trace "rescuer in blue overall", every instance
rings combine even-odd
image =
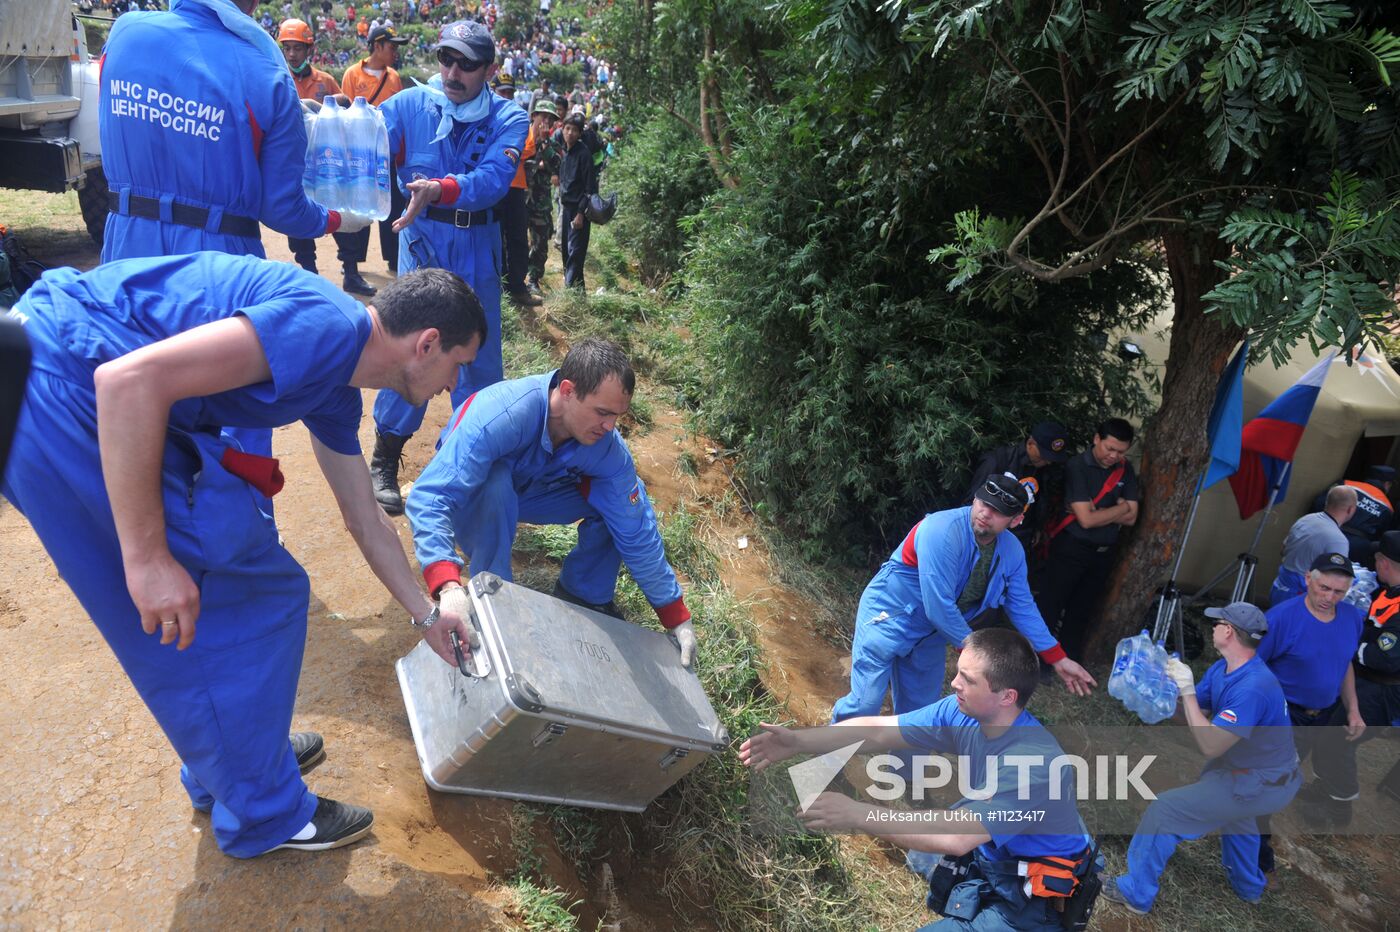
[[[1257,902],[1266,888],[1266,876],[1259,866],[1260,839],[1256,820],[1287,807],[1302,783],[1283,688],[1255,652],[1269,625],[1263,613],[1249,603],[1236,602],[1219,609],[1205,610],[1214,621],[1212,640],[1221,657],[1196,686],[1190,667],[1173,657],[1167,668],[1180,689],[1181,707],[1194,739],[1208,761],[1198,783],[1164,792],[1150,805],[1129,845],[1126,874],[1105,880],[1103,896],[1140,914],[1150,911],[1158,893],[1160,877],[1179,842],[1220,831],[1222,859],[1230,884],[1245,902]]]
[[[557,371],[495,384],[473,395],[453,414],[436,454],[410,492],[407,511],[414,533],[415,550],[431,595],[440,593],[444,613],[465,614],[467,597],[460,580],[462,565],[457,546],[467,555],[472,575],[486,571],[511,580],[511,550],[519,520],[539,524],[567,524],[581,520],[576,548],[564,559],[555,596],[620,617],[613,600],[620,566],[624,562],[666,629],[676,638],[685,665],[690,666],[697,641],[676,575],[667,561],[654,510],[615,422],[629,409],[636,378],[623,352],[612,342],[591,338],[576,342]]]
[[[125,14],[114,23],[102,58],[99,127],[111,209],[105,229],[101,260],[171,255],[206,250],[263,257],[259,222],[291,237],[306,238],[363,228],[369,219],[329,211],[308,199],[301,186],[307,143],[300,101],[277,45],[248,14],[254,3],[229,0],[173,0],[169,11]]]
[[[486,310],[489,336],[474,364],[464,368],[451,395],[454,410],[472,393],[503,379],[500,318],[501,234],[495,206],[505,197],[521,159],[530,120],[521,107],[492,93],[487,83],[494,70],[495,45],[485,25],[462,20],[444,26],[436,51],[441,68],[442,90],[424,84],[393,96],[381,106],[400,183],[410,196],[408,208],[394,226],[400,236],[400,270],[435,266],[453,271],[471,285]],[[374,405],[376,443],[371,464],[377,498],[388,514],[402,514],[398,469],[404,444],[422,423],[426,405],[412,404],[392,391],[380,391]]]
[[[985,791],[976,798],[960,800],[951,810],[916,810],[914,814],[939,816],[938,821],[905,819],[911,810],[889,810],[829,791],[803,803],[798,819],[809,829],[861,832],[909,850],[911,864],[971,855],[965,881],[929,894],[926,905],[946,917],[923,930],[975,929],[984,932],[1053,932],[1065,928],[1061,911],[1083,878],[1099,867],[1077,808],[1073,769],[1052,766],[1064,753],[1052,734],[1025,708],[1040,681],[1037,654],[1022,634],[1000,627],[971,632],[958,659],[952,695],[916,710],[893,716],[859,716],[821,728],[792,729],[766,724],[740,747],[740,760],[757,772],[799,754],[819,755],[860,743],[860,753],[920,751],[924,756],[954,754],[959,768],[958,785]],[[920,802],[918,784],[905,801]]]
[[[976,491],[972,505],[929,514],[914,527],[868,585],[860,600],[852,649],[851,690],[833,707],[833,720],[879,714],[887,692],[892,692],[895,715],[924,707],[942,695],[946,645],[960,646],[971,630],[969,623],[991,609],[1003,606],[1013,625],[1025,635],[1046,663],[1052,665],[1068,689],[1077,695],[1087,695],[1096,682],[1080,664],[1068,658],[1045,626],[1027,587],[1023,547],[1007,530],[1019,524],[1030,499],[1024,485],[1009,476],[993,475]]]
[[[366,560],[442,658],[452,657],[448,634],[469,635],[459,616],[441,615],[416,583],[394,528],[375,503],[357,435],[362,412],[360,389],[391,385],[420,400],[447,389],[481,343],[484,317],[470,289],[449,273],[433,270],[397,279],[368,308],[295,265],[205,252],[110,263],[84,274],[65,268],[48,272],[9,313],[23,324],[33,348],[33,367],[2,492],[24,514],[182,760],[181,778],[196,808],[211,812],[214,837],[225,854],[249,858],[280,847],[320,850],[350,843],[370,831],[370,811],[312,795],[299,775],[300,750],[287,740],[307,632],[309,582],[251,493],[275,494],[283,484],[277,461],[245,453],[223,427],[270,429],[300,420],[308,427],[318,463]]]
[[[124,14],[114,23],[101,62],[99,127],[110,209],[104,232],[101,261],[208,251],[265,257],[259,230],[260,222],[290,237],[308,239],[332,232],[352,232],[368,226],[368,218],[330,211],[311,201],[301,188],[307,142],[299,98],[278,46],[249,15],[255,4],[245,0],[172,0],[170,11]],[[247,430],[235,434],[247,452],[271,456],[271,431]],[[270,514],[272,502],[265,498],[260,503]]]

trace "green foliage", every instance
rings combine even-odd
[[[1145,400],[1091,335],[1144,317],[1156,288],[1143,270],[1129,265],[1066,290],[1031,287],[1000,302],[967,303],[946,293],[954,273],[919,259],[940,239],[956,205],[1015,168],[1001,159],[1006,152],[963,149],[952,121],[961,102],[953,98],[947,107],[907,107],[870,114],[859,101],[826,116],[826,133],[808,133],[810,114],[765,107],[746,115],[737,130],[750,140],[734,157],[744,185],[715,193],[695,222],[695,237],[686,266],[695,335],[705,357],[703,424],[741,452],[742,471],[782,525],[857,560],[888,551],[919,514],[957,501],[976,455],[995,443],[1020,438],[1033,419],[1053,415],[1068,424],[1089,424],[1107,409],[1132,414]]]
[[[492,33],[498,39],[504,38],[513,45],[523,44],[529,39],[538,5],[536,0],[497,0],[498,15]]]
[[[580,928],[578,921],[570,910],[580,907],[580,901],[570,901],[564,892],[553,886],[541,886],[526,878],[518,878],[510,886],[523,927],[531,932],[577,932]]]
[[[550,62],[540,64],[538,73],[540,78],[548,80],[553,93],[568,93],[578,83],[582,82],[582,71],[581,66],[574,64],[566,65]]]
[[[1208,4],[1161,0],[1135,5],[1068,0],[1050,5],[1033,0],[968,5],[954,0],[891,0],[880,8],[892,27],[881,32],[887,45],[906,45],[981,76],[986,90],[979,124],[1004,124],[1008,114],[1044,169],[1037,180],[1045,201],[1029,221],[988,210],[963,214],[951,239],[930,257],[955,264],[958,286],[1014,288],[1007,280],[1030,273],[1040,280],[1062,280],[1113,263],[1130,245],[1179,231],[1227,242],[1234,250],[1215,275],[1186,274],[1186,281],[1202,280],[1208,308],[1237,326],[1254,331],[1258,348],[1280,361],[1297,340],[1348,348],[1377,335],[1392,312],[1388,293],[1400,270],[1400,236],[1392,218],[1400,198],[1400,110],[1390,74],[1400,62],[1399,16],[1383,5],[1312,0],[1224,0]],[[1044,220],[1060,223],[1075,235],[1057,254],[1039,234]],[[1177,295],[1179,305],[1202,295]]]
[[[684,222],[719,185],[706,160],[703,147],[695,134],[671,116],[656,112],[625,139],[618,158],[610,165],[606,183],[619,194],[619,212],[610,226],[618,242],[638,260],[643,283],[658,287],[679,269],[686,242]]]

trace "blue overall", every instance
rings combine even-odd
[[[656,517],[627,447],[616,429],[591,446],[569,439],[555,448],[548,434],[549,397],[557,372],[497,383],[476,394],[453,414],[436,454],[410,492],[405,509],[413,528],[415,551],[431,591],[460,573],[461,562],[456,545],[467,555],[473,575],[486,570],[511,580],[511,549],[519,520],[539,524],[565,524],[580,520],[577,545],[564,560],[560,580],[566,589],[588,603],[601,604],[612,600],[620,567],[624,560],[643,593],[668,628],[684,620],[681,588],[665,556]]]
[[[975,868],[967,880],[955,886],[944,903],[928,902],[930,908],[946,917],[923,928],[942,931],[957,929],[1035,932],[1061,929],[1060,914],[1053,906],[1053,898],[1026,895],[1016,868],[1020,859],[1039,857],[1079,858],[1091,844],[1077,810],[1073,769],[1061,768],[1054,777],[1060,784],[1052,795],[1050,762],[1063,755],[1061,746],[1033,715],[1023,710],[1010,728],[990,739],[976,720],[959,710],[956,698],[949,696],[921,709],[898,716],[902,738],[918,751],[956,754],[960,766],[969,766],[971,773],[959,776],[968,786],[992,793],[989,799],[959,801],[957,808],[980,812],[984,817],[980,825],[992,838],[975,850]],[[1026,768],[1027,796],[1019,797],[1017,768],[1007,761],[1019,755],[1041,758],[1042,763]],[[910,851],[909,865],[927,879],[927,872],[940,856]],[[1036,811],[1040,819],[1021,821],[997,815]],[[997,762],[994,791],[989,785],[988,760]]]
[[[329,212],[308,199],[300,186],[307,144],[300,102],[282,56],[272,57],[229,29],[209,6],[189,0],[172,0],[170,12],[125,13],[113,24],[101,65],[99,125],[104,169],[110,191],[122,198],[118,210],[108,213],[101,256],[102,262],[212,250],[237,255],[265,256],[260,238],[219,231],[224,214],[256,220],[292,237],[313,238],[327,232]],[[248,453],[271,456],[271,431],[247,430],[234,433]],[[175,203],[208,209],[207,221],[203,229],[173,222],[171,212]],[[163,220],[129,215],[132,195],[160,200]],[[258,495],[261,506],[271,514],[271,499]]]
[[[306,635],[309,588],[306,573],[279,543],[273,522],[259,509],[250,486],[220,465],[226,449],[238,444],[219,428],[232,425],[268,429],[300,420],[328,447],[345,455],[359,455],[357,428],[362,411],[359,392],[346,384],[372,329],[366,309],[323,280],[294,266],[214,253],[197,253],[174,257],[117,261],[82,275],[71,269],[51,270],[10,313],[24,324],[34,351],[33,368],[2,493],[24,514],[183,762],[181,778],[196,808],[212,810],[212,830],[221,850],[236,857],[253,857],[282,843],[309,822],[317,803],[301,779],[288,736]],[[125,583],[123,561],[100,463],[93,373],[101,363],[202,324],[236,315],[252,321],[267,355],[272,380],[207,397],[185,399],[172,406],[160,477],[170,551],[200,588],[200,609],[195,640],[184,652],[145,634]]]
[[[1248,903],[1260,899],[1267,883],[1258,863],[1260,843],[1256,819],[1287,807],[1302,784],[1282,687],[1262,661],[1255,657],[1228,674],[1225,660],[1216,661],[1196,687],[1198,704],[1214,713],[1211,723],[1239,736],[1240,740],[1219,757],[1210,761],[1197,783],[1164,792],[1148,807],[1127,851],[1128,871],[1116,880],[1125,900],[1142,911],[1150,910],[1158,893],[1160,877],[1179,842],[1220,831],[1222,860],[1231,887]]]
[[[970,632],[968,622],[989,609],[1004,606],[1012,622],[1048,664],[1056,662],[1065,656],[1041,617],[1027,586],[1024,549],[1012,534],[1004,532],[996,536],[993,562],[982,602],[964,613],[956,604],[979,556],[971,524],[971,506],[928,514],[883,565],[866,588],[860,600],[852,649],[851,690],[833,707],[833,721],[880,713],[887,692],[892,692],[895,715],[913,711],[934,701],[942,694],[947,644],[959,646]]]
[[[484,89],[491,98],[490,114],[474,124],[455,124],[454,130],[438,143],[432,140],[441,117],[443,99],[428,88],[416,87],[395,95],[380,106],[389,131],[390,151],[396,153],[397,174],[401,187],[416,177],[447,180],[439,207],[473,213],[494,208],[505,196],[516,173],[530,120],[519,106]],[[473,363],[462,367],[450,400],[455,410],[473,393],[503,379],[500,308],[501,284],[501,231],[496,218],[464,228],[430,218],[424,213],[400,233],[399,273],[423,267],[439,267],[456,273],[474,290],[486,314],[488,334]],[[376,431],[407,438],[420,427],[427,405],[414,406],[392,390],[380,390],[373,405]]]
[[[104,170],[111,191],[122,198],[122,207],[107,216],[101,261],[213,250],[232,254],[265,256],[260,238],[218,232],[224,214],[254,219],[290,237],[313,238],[326,233],[329,213],[306,197],[301,182],[307,144],[300,103],[285,63],[230,31],[208,6],[189,0],[173,0],[170,11],[127,13],[114,22],[103,56],[99,124]],[[131,195],[158,199],[167,218],[173,203],[209,209],[205,229],[127,214]]]

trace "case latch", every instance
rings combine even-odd
[[[667,771],[674,765],[688,756],[689,750],[685,748],[675,747],[662,757],[659,762],[659,766],[662,771]]]
[[[532,744],[535,748],[540,748],[552,743],[567,732],[568,724],[552,722],[548,724],[533,737]]]

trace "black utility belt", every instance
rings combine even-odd
[[[127,210],[122,212],[120,192],[108,191],[108,208],[112,213],[163,221],[161,201],[156,198],[134,195],[129,195]],[[171,202],[169,222],[197,229],[207,229],[210,212],[208,208],[198,207],[177,202]],[[217,232],[221,234],[255,238],[259,238],[259,223],[251,218],[225,213],[220,219]]]
[[[498,216],[493,209],[474,211],[468,211],[429,206],[426,211],[427,217],[432,220],[449,224],[461,229],[466,229],[498,222]]]
[[[1306,708],[1288,701],[1287,705],[1290,710],[1303,716],[1315,718],[1331,712],[1336,708],[1341,700],[1336,700],[1331,704],[1323,708],[1316,709]]]

